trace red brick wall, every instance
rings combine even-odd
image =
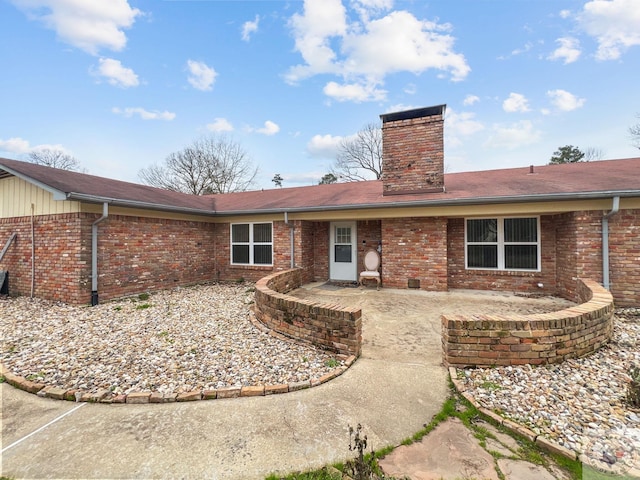
[[[442,315],[442,333],[443,355],[445,364],[452,366],[483,366],[558,363],[570,358],[580,357],[597,350],[611,339],[613,332],[613,299],[610,293],[594,281],[585,279],[576,282],[577,299],[582,305],[551,313],[528,315],[511,315],[507,313],[500,315]]]
[[[382,128],[383,136],[383,194],[387,194],[438,189],[442,189],[444,182],[443,114],[434,114],[429,116],[388,121],[383,116],[383,124]]]
[[[212,241],[214,225],[209,223],[114,215],[110,215],[108,219],[99,224],[98,249],[99,297],[101,301],[142,292],[171,288],[175,286],[210,281],[215,278],[215,266],[214,245]]]
[[[602,212],[586,211],[588,212],[573,212],[555,216],[556,230],[557,282],[558,286],[557,294],[575,301],[577,297],[576,287],[578,278],[588,278],[602,283],[602,228],[601,224]]]
[[[552,295],[556,293],[556,232],[554,219],[549,216],[542,216],[540,220],[541,236],[541,272],[477,270],[465,270],[464,218],[453,218],[448,220],[447,230],[448,240],[448,287],[455,289],[472,289],[504,291]],[[543,284],[543,288],[538,287],[539,282]]]
[[[640,209],[633,210],[623,210],[611,217],[609,221],[610,273],[610,288],[618,306],[640,306]]]
[[[345,356],[359,356],[361,352],[362,334],[362,320],[361,309],[354,307],[347,307],[304,301],[285,294],[301,285],[303,273],[301,269],[293,269],[282,272],[277,272],[263,278],[256,283],[254,314],[257,320],[276,332],[301,340]]]
[[[421,289],[435,291],[447,291],[447,222],[445,218],[435,217],[433,218],[411,218],[385,219],[381,221],[382,245],[382,283],[386,286],[396,288],[408,288],[408,279],[419,280]]]
[[[92,215],[75,213],[71,214],[34,216],[35,255],[35,271],[34,296],[69,303],[88,303],[90,299],[91,251],[90,226],[94,219]],[[0,219],[0,248],[4,247],[5,242],[14,231],[18,234],[0,264],[0,269],[9,271],[9,294],[14,295],[31,295],[31,221],[30,217]]]
[[[302,270],[302,283],[308,283],[314,280],[315,272],[315,266],[314,251],[315,247],[314,234],[314,226],[313,222],[303,221],[295,221],[295,266]]]
[[[314,249],[313,253],[314,259],[314,280],[318,281],[329,280],[329,236],[330,222],[314,222],[313,227]]]

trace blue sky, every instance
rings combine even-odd
[[[315,184],[330,169],[340,140],[377,121],[381,113],[447,103],[445,130],[445,169],[452,172],[546,164],[556,148],[565,145],[599,149],[605,159],[637,157],[627,129],[640,121],[640,0],[439,0],[435,1],[363,0],[173,0],[0,0],[0,63],[4,66],[0,82],[0,156],[25,160],[30,150],[54,146],[74,155],[89,173],[138,183],[138,172],[210,133],[225,134],[241,145],[259,169],[256,187],[273,188],[273,174],[281,174],[284,187]]]

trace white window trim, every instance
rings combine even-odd
[[[464,219],[464,244],[465,270],[502,271],[531,272],[540,272],[542,267],[541,262],[541,239],[540,216],[498,216],[476,217],[469,217]],[[504,242],[504,220],[512,218],[517,219],[532,218],[536,218],[537,238],[537,242]],[[523,269],[505,268],[505,262],[504,253],[506,245],[535,245],[537,248],[537,269]],[[468,220],[488,220],[491,219],[497,219],[497,242],[468,242],[467,238],[467,228]],[[497,268],[479,267],[468,267],[468,245],[497,245]]]
[[[231,223],[229,233],[230,237],[230,247],[229,251],[230,257],[230,265],[247,266],[259,266],[266,267],[273,266],[274,250],[273,243],[274,233],[273,222],[238,222],[236,223]],[[260,263],[258,264],[254,263],[254,245],[271,245],[271,252],[272,262],[268,264],[264,263]],[[254,242],[253,238],[254,236],[254,224],[271,224],[271,236],[272,234],[271,242]],[[233,262],[233,245],[249,245],[249,263],[239,263]],[[249,225],[249,242],[233,242],[233,225]]]

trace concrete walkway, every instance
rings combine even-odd
[[[438,413],[448,395],[447,371],[441,364],[440,314],[445,312],[486,311],[523,307],[531,300],[500,294],[463,292],[435,293],[405,290],[337,288],[317,284],[294,291],[295,296],[327,302],[361,306],[363,310],[363,354],[351,368],[338,378],[312,389],[277,395],[167,404],[128,405],[75,403],[44,399],[0,383],[2,399],[2,475],[18,478],[103,478],[262,479],[271,473],[287,473],[314,469],[353,457],[348,448],[348,426],[362,424],[370,446],[376,449],[398,444],[418,431]],[[471,466],[490,466],[488,454],[473,442],[469,431],[449,420],[417,444],[398,448],[381,463],[387,473],[414,479],[441,478],[467,478]],[[507,479],[524,477],[511,476],[506,470],[516,468],[511,461],[505,461],[503,471]],[[545,479],[538,470],[536,479]]]
[[[361,303],[364,307],[364,345],[362,357],[342,376],[315,388],[281,395],[168,404],[138,405],[79,404],[40,398],[2,383],[2,475],[20,478],[108,478],[261,479],[269,474],[315,469],[353,456],[348,450],[348,426],[362,424],[374,449],[397,444],[420,429],[439,411],[447,395],[447,371],[441,364],[439,314],[424,315],[425,303],[435,298],[415,292],[344,289],[338,292],[313,289],[318,294],[341,295],[346,304]]]

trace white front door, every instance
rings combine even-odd
[[[332,222],[330,229],[330,279],[341,281],[357,281],[357,261],[356,222]]]

